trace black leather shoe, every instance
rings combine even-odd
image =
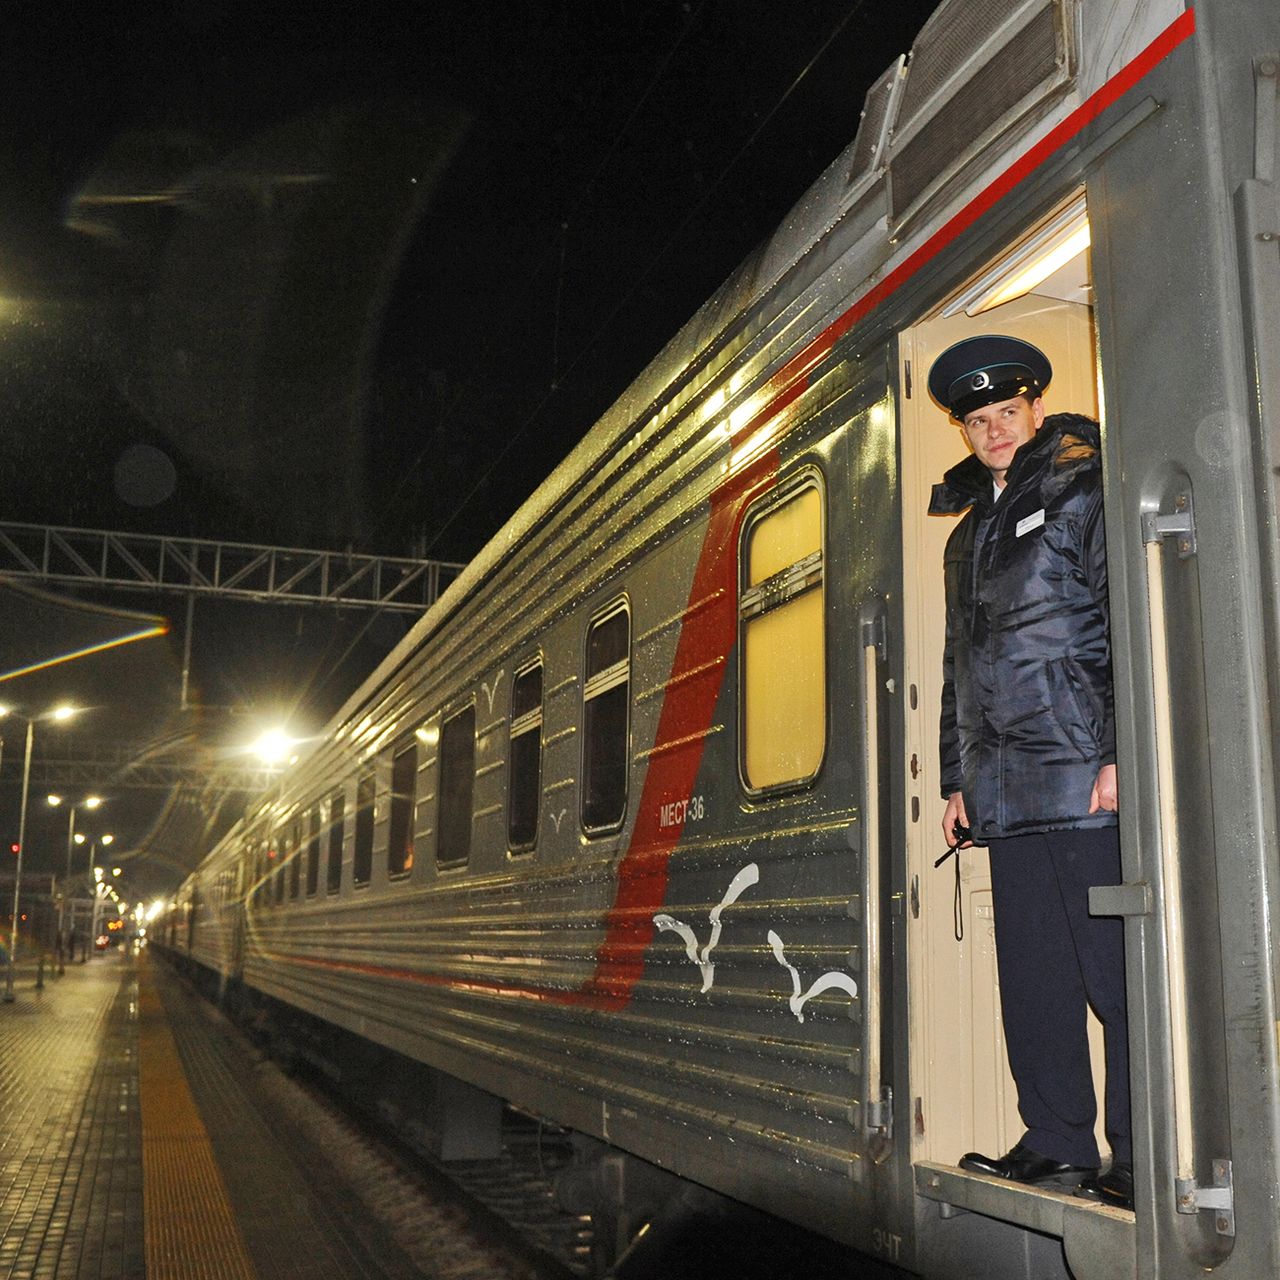
[[[1098,1176],[1083,1179],[1074,1191],[1077,1196],[1113,1207],[1130,1211],[1134,1211],[1133,1180],[1133,1168],[1130,1162],[1114,1162],[1107,1172]]]
[[[1083,1179],[1096,1179],[1098,1171],[1096,1167],[1080,1167],[1058,1162],[1034,1152],[1019,1143],[1003,1157],[993,1158],[975,1152],[966,1154],[959,1162],[959,1167],[968,1171],[1017,1182],[1030,1184],[1053,1183],[1068,1185],[1079,1183]]]

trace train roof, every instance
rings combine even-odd
[[[812,278],[837,265],[847,281],[850,304],[890,279],[1001,173],[1153,44],[1184,13],[1180,0],[1133,0],[1121,21],[1111,0],[945,0],[922,29],[909,54],[896,60],[867,91],[857,135],[795,205],[776,231],[754,251],[663,349],[334,715],[320,737],[322,743],[367,706],[410,656],[497,572],[515,550],[553,517],[582,482],[661,406],[690,401],[720,373],[712,358],[750,318],[779,308]],[[983,93],[965,95],[980,80]]]

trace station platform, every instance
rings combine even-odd
[[[457,1235],[457,1213],[440,1208],[351,1131],[338,1114],[315,1114],[311,1101],[164,964],[144,951],[138,956],[113,951],[67,967],[62,977],[45,972],[43,989],[36,989],[36,969],[18,970],[15,1002],[0,1006],[0,1276],[36,1280],[245,1280],[449,1276],[533,1276],[534,1269],[495,1258]],[[339,1167],[343,1159],[360,1174],[352,1182]],[[371,1197],[391,1214],[371,1212]]]

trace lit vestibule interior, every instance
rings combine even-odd
[[[988,856],[982,847],[962,850],[960,900],[956,909],[953,864],[933,865],[944,849],[938,736],[945,627],[943,548],[958,518],[927,515],[932,486],[969,452],[956,425],[927,395],[927,374],[935,358],[955,342],[982,334],[1005,334],[1031,342],[1047,354],[1054,374],[1045,398],[1046,413],[1073,412],[1099,417],[1085,197],[1081,190],[980,270],[940,307],[899,336],[900,428],[903,491],[905,679],[908,689],[906,724],[909,969],[913,1093],[910,1118],[913,1159],[954,1164],[971,1149],[998,1155],[1010,1149],[1023,1133],[1002,1033]],[[1102,1113],[1103,1052],[1101,1025],[1090,1013],[1090,1041],[1099,1111],[1097,1131],[1101,1151],[1107,1152]]]

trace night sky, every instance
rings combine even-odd
[[[474,554],[854,136],[866,88],[911,41],[933,4],[843,0],[435,4],[105,3],[9,3],[0,58],[0,376],[7,520],[465,560]],[[155,678],[95,658],[72,682],[101,709],[82,732],[110,739],[113,704],[138,701],[140,679],[157,707],[149,728],[130,728],[138,742],[165,738],[224,743],[281,713],[302,733],[316,729],[404,630],[395,618],[243,605],[200,605],[195,644],[197,715],[177,712],[172,701],[183,605],[172,597],[116,596],[99,602],[170,615],[176,632],[147,644]],[[153,792],[119,799],[124,844],[140,842],[164,798]],[[12,756],[6,753],[0,831],[16,825]],[[28,842],[33,857],[56,863],[57,839],[37,825]],[[0,696],[35,701],[55,686],[1,685]]]

